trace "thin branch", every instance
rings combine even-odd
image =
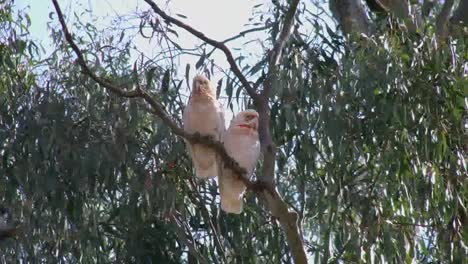
[[[8,238],[12,238],[16,236],[19,232],[19,227],[7,226],[1,226],[0,229],[0,241],[1,241]]]
[[[424,227],[428,228],[432,228],[439,227],[440,225],[435,223],[431,224],[423,224],[417,223],[405,222],[401,222],[389,220],[386,220],[386,222],[393,225],[406,226]]]
[[[212,233],[213,233],[215,245],[218,250],[218,252],[221,257],[223,261],[223,263],[227,263],[225,252],[223,249],[220,238],[218,234],[218,230],[214,223],[213,222],[208,211],[205,206],[202,202],[202,196],[197,187],[195,183],[193,178],[190,178],[190,183],[193,189],[194,189],[194,193],[198,194],[198,199],[196,199],[195,195],[190,193],[189,198],[197,207],[201,209],[201,213],[205,221],[209,223]]]
[[[78,62],[84,72],[99,84],[112,92],[123,97],[132,98],[142,98],[151,108],[153,113],[159,117],[165,125],[169,127],[173,133],[185,139],[194,144],[202,144],[212,148],[217,152],[223,160],[226,167],[238,174],[247,188],[252,190],[264,201],[271,212],[272,216],[278,219],[285,233],[295,263],[307,263],[307,259],[304,248],[298,221],[298,216],[296,212],[290,212],[288,206],[274,187],[274,185],[266,184],[262,181],[253,182],[245,177],[246,170],[240,166],[233,158],[228,155],[223,145],[220,141],[215,140],[210,136],[205,136],[198,133],[190,134],[178,126],[164,109],[162,105],[142,89],[127,91],[123,87],[117,86],[99,77],[90,70],[79,48],[74,42],[72,37],[68,30],[62,13],[56,0],[52,0],[57,13],[67,41],[70,45],[78,58]],[[185,29],[194,35],[208,43],[220,49],[224,52],[233,71],[255,103],[259,111],[263,131],[260,131],[260,139],[264,138],[268,139],[266,149],[263,174],[273,176],[274,170],[275,152],[269,131],[268,123],[269,119],[268,97],[257,94],[235,63],[231,53],[227,47],[223,44],[208,38],[202,33],[179,21],[169,16],[159,9],[155,3],[149,0],[145,0],[153,9],[157,13],[167,21],[175,24]],[[285,25],[289,25],[293,22],[285,22]],[[283,36],[280,41],[286,41]],[[278,46],[282,49],[284,43]],[[288,31],[287,38],[291,34]],[[280,54],[273,57],[282,55]]]
[[[258,95],[253,88],[241,71],[237,65],[231,52],[227,46],[223,43],[215,40],[208,37],[203,33],[195,29],[181,21],[166,14],[163,10],[159,8],[157,4],[151,0],[143,0],[149,5],[150,5],[154,12],[161,16],[165,21],[176,25],[184,29],[193,35],[207,43],[223,51],[233,72],[236,76],[239,79],[249,95],[254,101],[254,102],[258,101]]]
[[[274,74],[275,69],[280,59],[282,54],[282,50],[284,47],[292,32],[292,29],[294,25],[296,11],[298,7],[299,0],[293,0],[286,14],[285,13],[285,18],[282,29],[277,40],[276,41],[273,48],[270,52],[269,57],[269,68],[268,73]],[[266,94],[269,92],[264,90],[263,93]]]
[[[241,32],[234,36],[226,39],[222,41],[222,43],[226,43],[232,41],[241,37],[244,37],[246,34],[254,32],[261,31],[265,30],[271,27],[272,26],[266,25],[265,26],[254,28],[249,29]]]
[[[158,102],[149,94],[144,90],[140,89],[136,89],[129,91],[125,90],[123,87],[117,86],[103,79],[95,74],[88,66],[81,51],[73,40],[73,38],[66,25],[63,14],[56,0],[52,0],[65,36],[65,38],[76,54],[78,63],[82,67],[83,72],[99,84],[117,95],[128,98],[141,98],[149,104],[153,113],[159,117],[163,122],[166,125],[171,129],[173,133],[195,144],[203,144],[212,148],[218,153],[223,160],[226,167],[232,170],[239,175],[246,187],[255,191],[259,191],[263,188],[262,184],[251,181],[245,176],[246,170],[239,165],[226,151],[223,144],[210,136],[201,135],[197,133],[192,134],[187,132],[176,124],[165,110],[162,105]]]
[[[189,250],[190,254],[191,254],[198,259],[197,260],[201,263],[207,263],[207,260],[200,253],[192,236],[188,237],[186,230],[187,229],[185,225],[184,224],[183,220],[180,219],[180,213],[176,211],[177,212],[172,212],[170,217],[171,219],[172,224],[173,223],[176,230],[176,234],[179,239]]]

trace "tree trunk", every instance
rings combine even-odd
[[[360,0],[331,0],[329,4],[330,4],[330,8],[335,18],[338,22],[341,27],[344,34],[363,33],[369,35],[370,31],[369,22],[367,18],[366,13],[362,4]]]
[[[454,0],[446,0],[443,5],[442,9],[438,15],[436,19],[436,32],[437,36],[441,39],[445,39],[448,35],[448,24],[449,18],[454,2]]]

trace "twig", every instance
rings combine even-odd
[[[203,33],[195,29],[179,20],[168,15],[161,9],[160,9],[156,3],[151,0],[143,0],[149,5],[150,5],[154,12],[156,13],[169,23],[172,23],[184,29],[193,35],[207,43],[223,51],[225,55],[232,70],[238,79],[239,79],[249,95],[251,96],[255,104],[258,100],[258,95],[253,88],[241,71],[237,65],[231,52],[227,46],[223,43],[215,40],[208,37]]]
[[[204,136],[197,133],[192,134],[188,133],[177,125],[172,119],[159,102],[158,102],[145,91],[141,89],[128,91],[121,87],[113,84],[99,77],[89,69],[79,48],[74,42],[72,37],[67,28],[60,8],[56,0],[52,0],[57,13],[67,41],[74,51],[78,58],[78,62],[84,72],[99,84],[112,92],[123,97],[132,98],[141,98],[149,104],[153,111],[172,132],[194,144],[202,144],[213,148],[221,157],[225,163],[225,166],[241,176],[240,178],[247,187],[255,192],[264,201],[271,212],[272,216],[278,219],[285,233],[295,263],[307,263],[307,259],[304,248],[298,222],[298,216],[296,212],[289,211],[288,205],[282,198],[275,188],[273,184],[266,184],[261,180],[254,183],[245,177],[246,170],[238,165],[237,162],[228,155],[222,143],[209,136]],[[263,175],[269,178],[274,178],[275,151],[274,146],[269,133],[269,115],[268,96],[257,94],[240,70],[236,64],[230,51],[224,44],[211,39],[207,37],[202,33],[178,20],[167,15],[153,2],[149,0],[145,0],[153,9],[157,13],[167,21],[185,29],[202,40],[220,49],[225,53],[232,70],[254,101],[260,116],[260,139],[266,150],[264,153]],[[288,20],[293,18],[299,0],[295,0],[292,5],[286,16],[285,26],[290,26],[293,22]],[[280,34],[279,42],[285,42],[290,35],[290,30],[284,29],[285,34]],[[281,50],[284,44],[275,44],[276,50]],[[281,54],[272,56],[280,58]],[[267,139],[267,141],[262,141],[262,138]]]
[[[189,240],[184,223],[180,218],[180,213],[176,211],[176,212],[171,213],[171,221],[174,225],[176,230],[176,234],[177,236],[189,250],[190,254],[191,254],[196,257],[199,262],[202,263],[207,263],[207,261],[200,253],[194,242],[194,240],[192,236],[191,235]]]
[[[265,30],[271,27],[272,26],[266,25],[265,26],[254,28],[253,28],[243,31],[236,35],[232,37],[226,39],[222,41],[222,43],[226,43],[234,40],[241,37],[244,37],[246,34],[254,32],[259,31]]]
[[[282,54],[282,50],[284,47],[286,42],[289,38],[291,34],[295,19],[294,19],[299,2],[299,0],[293,0],[290,7],[285,15],[285,19],[283,25],[283,27],[275,43],[273,48],[269,54],[269,65],[267,77],[267,80],[275,74],[276,72],[277,65],[280,59]],[[264,87],[262,94],[269,96],[269,87]]]
[[[225,163],[225,166],[232,170],[239,175],[246,187],[255,191],[259,191],[263,188],[261,184],[251,181],[245,176],[246,170],[240,166],[233,158],[228,155],[222,143],[209,136],[204,136],[197,133],[192,134],[187,132],[177,125],[166,112],[161,104],[155,100],[152,96],[142,89],[136,89],[129,91],[125,90],[123,87],[117,86],[105,80],[98,76],[88,67],[81,51],[73,40],[73,38],[66,25],[63,14],[56,0],[52,0],[65,36],[65,38],[76,54],[78,63],[82,67],[83,72],[99,84],[117,95],[128,98],[141,98],[149,104],[153,113],[159,117],[172,131],[175,134],[185,139],[194,144],[203,144],[212,148],[219,154]]]

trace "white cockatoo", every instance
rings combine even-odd
[[[220,140],[225,130],[224,113],[220,104],[217,100],[215,91],[207,78],[198,74],[193,80],[192,91],[186,107],[183,113],[183,120],[184,128],[187,132],[192,133],[198,132],[202,135],[208,135],[213,136],[215,140]],[[189,153],[191,156],[196,175],[200,178],[208,178],[217,176],[219,168],[217,155],[214,150],[206,146],[199,144],[192,144],[188,144]]]
[[[233,118],[228,129],[223,137],[223,143],[227,152],[233,159],[237,161],[240,166],[246,169],[248,179],[252,176],[254,170],[260,153],[260,146],[258,132],[258,113],[253,110],[245,110]],[[227,168],[223,168],[222,172],[219,178],[221,207],[225,212],[238,214],[241,213],[243,206],[243,195],[246,189],[244,184],[233,171]]]

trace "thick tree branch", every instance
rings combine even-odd
[[[446,0],[443,5],[442,9],[436,18],[436,33],[439,38],[444,39],[448,36],[449,31],[448,26],[449,18],[453,7],[454,1],[455,0]]]
[[[257,107],[259,114],[259,133],[262,151],[264,157],[262,174],[259,180],[269,186],[275,192],[262,192],[260,196],[274,217],[276,217],[286,235],[287,242],[295,263],[307,263],[307,259],[300,230],[300,225],[297,212],[290,211],[287,204],[276,190],[275,187],[274,177],[275,173],[276,149],[270,133],[270,111],[269,102],[272,84],[278,80],[278,64],[281,58],[283,48],[291,35],[299,2],[299,0],[293,0],[288,10],[285,15],[283,26],[277,39],[274,44],[273,49],[269,52],[268,57],[269,62],[267,75],[263,84],[263,90],[261,94],[260,103]]]
[[[200,135],[199,133],[190,134],[176,124],[164,109],[162,105],[158,102],[149,94],[146,91],[139,89],[128,91],[124,89],[124,87],[117,86],[103,79],[95,74],[88,66],[81,51],[73,40],[73,38],[66,25],[63,14],[56,0],[52,0],[65,36],[65,38],[77,56],[77,63],[82,67],[83,72],[99,84],[114,93],[120,96],[130,98],[140,98],[150,105],[152,112],[156,115],[171,129],[173,133],[195,144],[204,144],[214,149],[218,153],[225,163],[225,166],[242,176],[240,178],[249,189],[257,190],[258,191],[261,185],[251,181],[245,177],[246,170],[240,166],[233,158],[228,155],[222,143],[209,136]]]
[[[338,22],[340,26],[342,31],[345,35],[350,34],[358,34],[363,33],[369,36],[370,30],[370,24],[365,12],[364,6],[360,0],[330,0],[329,3],[330,9],[334,17]]]
[[[18,227],[8,226],[1,226],[0,229],[0,241],[1,241],[8,238],[12,238],[16,236],[19,232],[19,228]]]
[[[237,65],[231,52],[227,46],[223,43],[212,39],[208,37],[203,33],[195,29],[179,20],[168,15],[161,9],[160,9],[156,3],[151,0],[143,0],[149,5],[150,5],[154,12],[163,18],[167,22],[174,24],[184,29],[193,35],[216,48],[220,49],[224,53],[233,72],[240,81],[246,90],[249,95],[254,101],[255,105],[258,100],[258,95],[246,78],[243,74],[240,69]]]
[[[162,105],[158,102],[145,91],[141,89],[137,89],[128,91],[122,87],[113,84],[96,75],[87,65],[83,55],[78,47],[74,42],[72,36],[68,30],[62,13],[56,0],[52,0],[57,13],[67,41],[70,45],[78,58],[78,62],[85,74],[110,91],[123,97],[132,98],[140,98],[150,105],[152,112],[160,118],[164,124],[170,128],[173,133],[195,144],[202,144],[213,148],[220,156],[224,160],[225,166],[241,176],[240,178],[248,189],[252,190],[264,201],[274,217],[278,219],[286,235],[295,263],[307,263],[307,260],[298,223],[298,217],[297,213],[289,211],[287,203],[282,198],[276,190],[273,185],[266,185],[262,182],[253,182],[245,177],[246,170],[240,166],[233,158],[228,155],[222,143],[209,136],[200,135],[199,133],[190,134],[178,126],[164,109]],[[145,0],[155,11],[166,20],[183,28],[201,39],[214,46],[221,49],[227,57],[232,69],[254,101],[257,107],[262,121],[262,116],[269,120],[268,98],[257,94],[235,63],[231,53],[227,47],[223,44],[208,38],[202,33],[179,21],[167,15],[158,8],[154,2]],[[275,154],[273,144],[269,143],[269,150],[267,154],[270,158],[271,162],[264,162],[264,167],[267,166],[273,178],[274,168],[274,162]],[[268,120],[263,126],[264,131],[267,131],[266,137],[271,143],[271,138],[269,134]],[[291,32],[282,37],[280,41],[284,43]],[[289,22],[284,24],[290,26],[294,22]],[[277,45],[282,49],[285,43]]]
[[[270,123],[270,112],[269,101],[271,90],[271,86],[276,82],[277,78],[278,64],[282,54],[282,51],[288,39],[290,38],[294,24],[296,11],[297,11],[299,0],[293,0],[288,10],[285,15],[285,19],[283,23],[283,27],[280,32],[278,37],[274,44],[273,49],[269,52],[268,57],[269,62],[267,74],[263,86],[263,90],[261,94],[261,102],[257,109],[259,113],[259,133],[261,146],[264,157],[263,172],[260,180],[273,188],[274,184],[274,175],[276,152],[275,146],[271,136],[269,127]]]

